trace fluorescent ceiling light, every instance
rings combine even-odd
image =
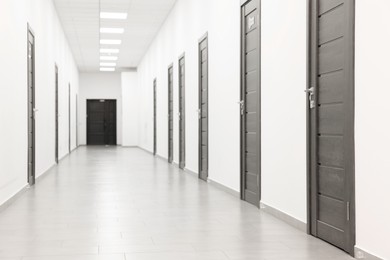
[[[104,48],[100,49],[100,53],[107,53],[111,54],[115,53],[119,53],[119,49],[102,49]]]
[[[113,39],[101,39],[100,42],[100,44],[116,45],[120,45],[122,42],[121,40]]]
[[[116,56],[100,56],[100,60],[109,61],[117,61],[118,59],[118,57]]]
[[[127,19],[128,14],[127,13],[113,12],[101,12],[100,14],[100,18],[103,19],[118,19],[123,20]]]
[[[115,71],[115,68],[100,68],[100,71],[105,72],[111,72]]]
[[[100,28],[100,33],[118,34],[123,34],[124,32],[124,28]]]
[[[101,61],[100,66],[105,67],[115,67],[116,65],[116,63],[112,62],[102,62]]]

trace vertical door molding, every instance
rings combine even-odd
[[[59,72],[57,64],[55,64],[55,161],[58,165],[59,161],[59,106],[58,102],[59,102],[58,98],[59,84]]]
[[[156,155],[157,153],[157,79],[155,78],[153,82],[153,154]]]

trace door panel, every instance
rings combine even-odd
[[[87,145],[116,145],[117,141],[116,138],[116,100],[87,100]]]
[[[153,84],[153,154],[156,155],[157,153],[157,81],[158,80],[154,79]]]
[[[180,139],[179,146],[179,167],[182,169],[186,168],[185,167],[185,59],[184,54],[179,60],[179,141]],[[203,123],[202,121],[202,125],[204,126]]]
[[[168,69],[168,162],[171,163],[173,162],[173,65],[171,65]]]
[[[27,104],[28,114],[27,112],[28,118],[27,124],[28,128],[28,146],[27,151],[28,167],[27,171],[28,175],[28,181],[29,185],[35,185],[35,120],[36,116],[35,105],[35,38],[33,34],[31,29],[29,27],[28,32],[27,52],[28,76],[27,82],[28,86],[27,92],[28,96]]]
[[[353,69],[354,57],[354,0],[310,0],[310,64],[309,73],[310,77],[309,102],[309,140],[310,154],[309,158],[310,198],[310,233],[352,254],[355,242],[354,187],[354,73]]]
[[[241,44],[242,48],[241,53],[241,75],[242,80],[241,85],[241,105],[240,109],[241,115],[241,198],[246,201],[258,207],[260,202],[260,55],[260,25],[260,0],[252,0],[246,2],[241,8]]]
[[[203,180],[207,181],[208,175],[208,40],[207,35],[199,41],[199,178]]]

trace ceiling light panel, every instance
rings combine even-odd
[[[115,39],[101,39],[100,42],[100,44],[111,45],[119,45],[123,42],[121,40]]]
[[[100,18],[103,19],[111,19],[126,20],[128,15],[127,13],[111,12],[101,12],[100,14]]]
[[[115,70],[115,68],[100,68],[100,71],[105,72],[114,72]]]
[[[101,48],[100,51],[100,53],[115,54],[119,53],[119,49],[107,49]]]
[[[116,63],[112,62],[101,62],[100,65],[102,67],[115,67],[116,65]]]
[[[118,57],[116,56],[100,56],[100,60],[105,61],[117,61],[118,59]]]
[[[100,28],[100,33],[115,34],[123,34],[124,32],[124,28],[109,28],[103,27],[105,28]]]

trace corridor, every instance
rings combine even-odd
[[[133,260],[156,259],[160,260],[225,259],[245,260],[256,259],[300,259],[332,260],[353,259],[344,252],[320,240],[310,236],[269,215],[223,191],[174,166],[138,148],[102,147],[80,147],[51,170],[26,192],[0,214],[0,260],[7,260]]]

